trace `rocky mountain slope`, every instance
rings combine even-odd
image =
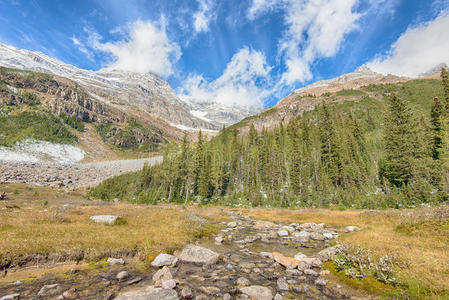
[[[291,118],[302,115],[305,112],[313,109],[324,100],[334,102],[339,102],[349,100],[358,100],[369,95],[363,91],[359,91],[361,87],[373,84],[383,84],[403,82],[410,80],[410,78],[400,77],[393,75],[384,75],[373,71],[363,64],[353,72],[332,79],[319,81],[299,89],[293,91],[291,94],[280,101],[275,106],[268,108],[256,115],[245,119],[235,125],[245,131],[252,125],[257,129],[277,127],[280,123],[286,124]],[[377,95],[370,95],[375,97]]]
[[[179,99],[168,83],[155,74],[148,73],[144,74],[108,69],[96,71],[83,70],[67,64],[38,52],[17,49],[11,46],[0,44],[0,66],[57,75],[74,81],[85,90],[88,101],[93,101],[109,109],[115,109],[126,115],[145,115],[149,118],[162,120],[173,127],[178,128],[217,130],[220,126],[211,122],[196,117],[190,113],[188,105]]]

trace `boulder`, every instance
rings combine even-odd
[[[149,286],[147,289],[143,290],[125,292],[118,295],[114,300],[162,300],[160,299],[169,300],[178,300],[179,298],[176,291],[171,289],[156,288],[153,286]]]
[[[255,286],[243,287],[245,288],[240,288],[241,293],[242,293],[256,300],[272,300],[273,296],[271,291],[268,287],[253,285]]]
[[[174,256],[169,254],[159,254],[151,263],[150,265],[154,267],[160,267],[174,265],[178,259]]]
[[[121,217],[120,216],[108,215],[99,215],[95,216],[91,216],[90,219],[90,220],[94,222],[99,223],[105,224],[112,225],[116,224],[119,219],[121,219]]]
[[[287,257],[278,252],[273,252],[272,254],[275,261],[285,267],[290,269],[294,269],[297,268],[298,265],[300,261],[299,261],[296,259],[289,257]]]
[[[189,263],[202,264],[208,265],[215,264],[219,259],[219,254],[213,251],[206,248],[200,247],[199,246],[187,245],[178,256],[181,261]]]

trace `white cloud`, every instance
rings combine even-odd
[[[255,19],[257,16],[272,10],[283,3],[285,1],[281,0],[253,0],[252,4],[249,10],[248,11],[248,18],[251,20]]]
[[[209,31],[209,25],[211,21],[215,18],[215,15],[212,10],[214,5],[213,4],[213,0],[196,0],[198,1],[199,9],[193,16],[194,21],[193,23],[194,29],[196,33],[205,32]]]
[[[427,72],[441,63],[445,63],[449,65],[449,15],[441,15],[434,20],[409,29],[393,44],[388,54],[384,57],[378,58],[367,64],[369,67],[378,72],[387,74],[390,73],[405,76],[415,77],[424,72]]]
[[[75,37],[71,37],[71,39],[74,45],[77,46],[78,50],[86,55],[86,56],[89,60],[94,61],[94,56],[92,52],[88,50],[85,44]]]
[[[178,44],[171,41],[166,34],[164,18],[157,25],[150,22],[138,21],[130,24],[125,31],[125,38],[119,41],[102,43],[101,36],[97,33],[87,28],[85,30],[88,34],[88,45],[94,49],[112,54],[113,60],[106,66],[110,68],[143,73],[152,72],[164,76],[169,76],[173,74],[174,65],[179,59],[181,55],[181,50]],[[119,31],[123,34],[123,28]]]
[[[190,75],[180,90],[180,97],[185,100],[196,102],[214,102],[229,106],[237,104],[241,106],[245,105],[249,107],[261,107],[265,98],[269,95],[269,91],[260,87],[268,79],[271,68],[267,64],[265,55],[261,52],[244,47],[234,55],[221,76],[212,82],[205,80],[202,75]]]
[[[344,39],[345,35],[357,28],[356,23],[361,15],[353,11],[358,0],[254,0],[248,12],[248,18],[252,19],[274,9],[282,9],[284,14],[284,22],[287,28],[280,42],[279,54],[283,59],[286,67],[286,71],[282,75],[280,84],[285,84],[289,85],[299,81],[303,82],[312,78],[312,74],[310,68],[311,64],[317,59],[331,57],[337,53]]]

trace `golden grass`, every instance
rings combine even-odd
[[[111,204],[84,200],[76,193],[60,193],[48,188],[31,188],[19,185],[0,186],[0,190],[6,190],[11,201],[0,201],[0,264],[11,260],[17,263],[24,255],[47,254],[60,254],[71,260],[80,255],[88,259],[96,259],[116,253],[133,255],[137,253],[141,259],[148,259],[161,252],[171,252],[181,247],[193,238],[211,234],[215,231],[215,227],[209,224],[212,219],[220,220],[222,211],[218,208],[210,209],[184,209],[178,206],[156,206],[121,204]],[[119,215],[124,219],[123,224],[113,226],[95,223],[89,220],[90,216],[104,214]]]
[[[449,207],[437,207],[398,211],[394,210],[386,211],[334,211],[322,209],[304,209],[298,210],[276,209],[254,209],[245,211],[255,218],[272,221],[293,222],[309,222],[324,223],[338,227],[353,225],[361,227],[361,231],[344,234],[337,240],[341,242],[362,247],[370,251],[373,258],[378,258],[386,254],[393,255],[406,265],[398,270],[399,283],[410,297],[418,299],[424,298],[433,299],[449,299],[449,224],[448,226]],[[442,211],[448,212],[442,216]]]

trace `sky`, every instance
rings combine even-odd
[[[352,71],[364,63],[375,71],[414,77],[442,63],[449,64],[449,0],[149,0],[0,0],[0,42],[17,47],[40,52],[83,69],[95,70],[110,68],[139,72],[153,72],[167,80],[181,98],[193,101],[214,101],[228,105],[245,105],[253,107],[270,107],[296,89],[319,80],[332,78]]]

